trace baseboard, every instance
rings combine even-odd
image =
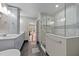
[[[45,55],[46,57],[46,54],[41,47],[41,45],[39,41],[37,41],[37,42],[39,49],[44,57]]]
[[[46,51],[46,56],[50,56],[49,55]]]
[[[39,41],[37,41],[38,46],[40,50],[41,51],[42,51],[44,56],[49,56],[49,55],[46,51],[45,53],[41,47],[41,45]]]
[[[28,42],[28,40],[24,40],[24,43]]]
[[[21,51],[22,50],[25,43],[29,41],[28,40],[24,40],[24,41],[20,50]]]
[[[39,41],[37,41],[37,44],[39,44]]]

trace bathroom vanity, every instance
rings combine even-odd
[[[25,38],[25,33],[20,33],[22,34],[6,34],[6,36],[2,35],[1,37],[0,35],[0,51],[3,51],[9,49],[21,49],[23,43]]]
[[[79,56],[79,36],[73,37],[64,37],[52,34],[48,33],[46,35],[46,49],[47,53],[51,56]]]

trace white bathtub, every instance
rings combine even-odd
[[[0,35],[0,51],[6,50],[9,49],[21,49],[21,47],[24,41],[25,37],[25,33],[20,33],[22,34],[7,34],[7,36]]]

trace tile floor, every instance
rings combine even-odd
[[[29,38],[28,42],[25,42],[22,49],[21,50],[21,55],[24,56],[43,56],[42,52],[40,51],[36,41],[37,41],[36,38],[36,33],[34,31],[29,37]]]
[[[24,43],[24,45],[21,51],[21,55],[24,56],[42,56],[42,54],[37,45],[36,42],[29,41],[29,42]]]

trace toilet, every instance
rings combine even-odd
[[[0,56],[20,56],[20,51],[17,49],[7,49],[9,50],[5,50],[0,52]]]

